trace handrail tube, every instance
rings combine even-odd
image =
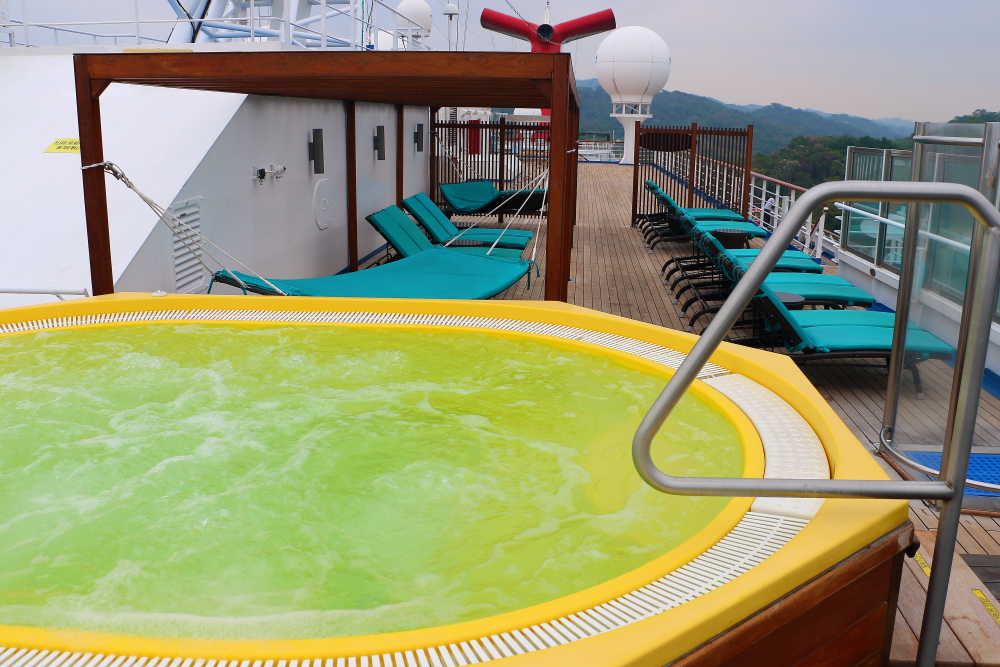
[[[710,357],[757,293],[761,285],[812,211],[835,200],[933,202],[955,203],[968,208],[977,219],[1000,228],[1000,213],[977,191],[967,186],[947,183],[880,182],[845,181],[819,184],[802,195],[775,229],[771,237],[645,416],[633,437],[633,461],[639,473],[647,483],[663,492],[690,495],[805,497],[844,497],[952,499],[953,491],[943,488],[940,482],[905,482],[826,480],[785,480],[673,477],[659,470],[652,461],[650,449],[653,438]]]
[[[803,194],[774,231],[770,239],[645,416],[633,437],[633,460],[640,475],[649,484],[662,492],[678,494],[778,497],[828,497],[938,499],[942,501],[935,551],[935,563],[929,583],[916,662],[916,667],[934,667],[953,560],[992,319],[1000,278],[1000,212],[978,191],[965,185],[951,183],[842,181],[820,184]],[[660,471],[651,460],[650,448],[653,437],[751,300],[807,217],[816,208],[836,200],[958,204],[969,210],[977,221],[955,365],[955,373],[942,459],[942,481],[928,483],[866,480],[776,480],[713,478],[677,478]],[[903,265],[903,275],[912,277],[914,269],[912,261]],[[897,323],[896,333],[906,330],[905,324]]]

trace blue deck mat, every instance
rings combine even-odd
[[[1000,454],[971,454],[968,473],[968,479],[994,484],[1000,484]],[[916,461],[926,466],[939,470],[942,456],[941,452],[928,452],[906,451],[907,455]],[[972,496],[985,496],[996,497],[1000,494],[966,487],[965,494]]]

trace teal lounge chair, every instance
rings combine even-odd
[[[471,228],[463,232],[456,227],[433,202],[425,193],[419,193],[402,201],[402,206],[429,234],[436,244],[445,244],[457,237],[460,241],[475,242],[479,244],[491,245],[499,239],[498,247],[524,249],[533,236],[531,231],[510,229],[504,230]]]
[[[365,217],[395,249],[403,257],[410,257],[434,247],[443,247],[433,245],[414,222],[400,209],[394,205]],[[522,250],[507,248],[495,248],[491,253],[489,247],[479,246],[453,246],[443,248],[448,252],[483,256],[487,255],[492,258],[519,261]]]
[[[465,215],[475,215],[512,213],[520,210],[524,212],[534,212],[540,210],[545,199],[545,189],[510,190],[500,191],[488,179],[450,184],[440,184],[439,188],[446,202],[453,211]]]
[[[316,278],[300,279],[269,279],[270,283],[290,296],[445,299],[487,299],[515,284],[528,272],[531,264],[527,261],[515,262],[508,260],[451,252],[439,247],[433,247],[404,259],[360,271]],[[249,291],[266,295],[278,295],[271,286],[257,277],[233,271],[239,282],[228,271],[219,271],[213,276],[212,283],[218,282],[242,289],[241,280]]]
[[[868,313],[864,311],[812,311],[805,317],[806,313],[794,314],[786,308],[767,284],[761,286],[759,298],[770,322],[781,334],[785,348],[792,354],[797,363],[814,360],[840,358],[878,358],[887,359],[891,356],[894,328],[885,325],[884,313]],[[904,365],[912,371],[918,398],[922,396],[922,389],[917,363],[930,358],[949,359],[955,354],[954,348],[928,332],[910,324],[906,338],[904,357]],[[808,326],[803,326],[802,321],[810,322]],[[853,312],[857,315],[844,315]]]

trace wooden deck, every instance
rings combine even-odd
[[[686,323],[657,275],[661,264],[673,253],[690,254],[690,246],[671,244],[649,251],[636,231],[630,227],[631,195],[631,168],[612,164],[580,163],[578,213],[571,267],[570,303],[670,328],[685,329]],[[875,450],[883,409],[887,372],[883,364],[860,362],[825,362],[804,366],[802,370],[869,451]],[[939,658],[941,665],[1000,665],[1000,623],[971,591],[975,587],[990,594],[961,559],[957,559]],[[899,416],[898,438],[919,445],[941,445],[953,370],[939,360],[921,363],[925,397],[917,400],[909,373],[904,381]],[[904,665],[913,663],[927,577],[914,560],[906,560],[891,664]],[[1000,555],[1000,520],[985,516],[963,516],[958,553]],[[984,392],[976,434],[976,446],[1000,447],[1000,400]],[[911,503],[911,518],[919,531],[933,531],[938,523],[935,511],[920,501]],[[504,299],[542,299],[545,279],[532,279],[530,291],[522,282],[496,297]],[[515,223],[516,228],[540,230],[536,260],[544,268],[544,227],[530,219]],[[929,563],[933,532],[925,532],[921,552]],[[877,459],[892,476],[899,477],[881,459]]]

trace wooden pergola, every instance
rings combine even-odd
[[[456,106],[483,106],[551,108],[550,166],[545,273],[545,299],[566,301],[576,202],[576,144],[580,106],[569,54],[547,53],[399,52],[259,52],[79,54],[74,59],[82,165],[104,162],[99,96],[112,82],[248,94],[345,101],[347,116],[348,245],[351,268],[357,269],[357,223],[355,101],[394,104],[400,121],[403,105],[435,107]],[[97,168],[82,171],[93,294],[100,295],[114,292],[104,171]],[[402,169],[397,169],[396,193],[401,193]],[[398,133],[397,155],[402,153],[402,133]]]

